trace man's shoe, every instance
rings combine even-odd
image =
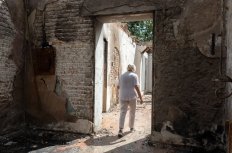
[[[130,128],[130,132],[132,133],[136,131],[135,130],[134,128]]]
[[[124,135],[123,134],[122,130],[119,130],[118,135],[119,139],[120,138]]]

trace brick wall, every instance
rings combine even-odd
[[[77,43],[70,44],[66,44],[57,46],[57,59],[56,72],[58,79],[61,83],[62,87],[62,90],[66,93],[68,101],[73,107],[75,111],[75,115],[80,118],[83,118],[91,120],[92,119],[93,105],[93,97],[92,92],[93,88],[92,81],[92,64],[91,60],[92,56],[92,53],[87,54],[87,52],[92,50],[92,46],[88,44],[84,44],[76,42]]]
[[[110,66],[111,66],[110,72],[110,76],[109,80],[110,78],[111,92],[112,90],[111,96],[112,94],[111,99],[111,105],[113,105],[117,103],[118,103],[118,99],[117,97],[118,93],[116,81],[119,80],[120,70],[120,56],[118,48],[115,47],[115,48],[111,54],[112,61]]]
[[[230,77],[232,77],[232,66],[231,68],[232,60],[232,51],[231,53],[232,45],[231,43],[232,39],[232,30],[231,32],[232,28],[232,2],[230,1],[227,2],[227,7],[229,8],[226,15],[227,18],[226,23],[227,39],[226,37],[227,44],[226,42],[227,46],[227,75]],[[228,98],[227,109],[228,107],[227,112],[227,119],[231,121],[232,119],[232,115],[231,108],[232,110],[232,105],[231,100],[232,102],[232,97],[230,97]],[[231,87],[232,87],[230,83],[228,85],[228,93],[232,92],[230,91]]]
[[[112,55],[111,59],[112,57],[112,62],[110,63],[111,65],[110,78],[112,85],[115,81],[116,80],[117,80],[120,74],[119,75],[120,71],[119,73],[120,67],[120,56],[119,51],[115,46],[115,49],[113,51],[111,57]]]
[[[82,118],[92,120],[93,106],[93,63],[94,37],[93,22],[91,18],[81,17],[79,12],[81,5],[82,1],[70,0],[59,0],[49,4],[48,3],[45,9],[45,28],[48,42],[54,46],[56,50],[56,70],[55,74],[57,79],[56,89],[59,83],[60,91],[56,94],[62,93],[65,97],[67,102],[66,106],[68,106],[67,111],[68,113],[73,115],[78,118]],[[34,31],[32,32],[34,43],[36,47],[40,47],[42,39],[42,19],[43,12],[37,9],[33,25]]]
[[[204,51],[210,51],[210,49],[200,50],[196,45],[199,40],[207,37],[211,38],[211,33],[217,33],[220,29],[213,29],[212,27],[208,27],[208,31],[205,33],[201,33],[201,27],[203,27],[211,22],[219,23],[214,18],[220,17],[220,8],[215,12],[200,8],[204,4],[197,3],[198,12],[208,13],[207,21],[201,22],[201,18],[191,18],[191,13],[183,20],[177,17],[179,14],[183,14],[186,12],[176,11],[171,8],[163,12],[158,10],[156,13],[156,27],[154,60],[155,64],[154,71],[154,76],[153,97],[154,101],[153,110],[153,130],[161,132],[161,135],[167,139],[171,140],[173,136],[167,134],[169,133],[194,139],[194,141],[184,142],[183,140],[179,141],[178,138],[172,140],[174,143],[186,144],[198,142],[198,145],[205,147],[209,150],[213,150],[219,147],[223,153],[224,152],[221,146],[225,145],[223,139],[221,139],[224,135],[224,105],[223,100],[217,98],[214,91],[220,87],[220,84],[211,81],[219,75],[219,66],[220,62],[218,57],[210,58],[204,55]],[[179,24],[177,28],[180,30],[175,32],[174,24],[178,22]],[[182,37],[175,35],[176,32],[184,37]],[[210,6],[215,6],[216,2],[209,1],[215,4]],[[193,35],[197,35],[197,37],[193,39]],[[154,137],[159,138],[157,133]],[[180,26],[184,27],[182,32]],[[164,131],[168,131],[166,136]],[[184,7],[190,7],[190,4]],[[176,132],[171,132],[173,130]]]
[[[0,1],[0,3],[3,3],[0,6],[0,103],[8,103],[13,101],[13,97],[12,95],[13,89],[13,85],[14,77],[16,73],[16,69],[17,69],[12,59],[10,59],[11,54],[12,44],[15,35],[15,31],[13,23],[12,23],[8,8],[7,9],[6,4],[4,1]]]
[[[22,102],[23,93],[22,86],[23,81],[21,72],[23,63],[22,53],[23,39],[23,19],[20,23],[20,26],[16,26],[15,23],[22,18],[17,18],[17,20],[13,21],[13,17],[15,17],[14,11],[12,7],[16,8],[13,2],[8,3],[8,1],[0,0],[0,123],[1,121],[0,128],[1,134],[9,130],[17,128],[21,124],[25,121],[21,118],[22,116]],[[18,15],[22,13],[19,6],[18,13],[17,11]],[[22,33],[18,33],[20,28]],[[18,4],[22,3],[18,0]],[[17,38],[17,43],[16,41]]]
[[[226,58],[227,56],[226,67],[226,73],[231,79],[232,75],[232,50],[231,52],[232,46],[232,1],[228,0],[225,2],[227,2],[225,6],[227,7],[225,16],[224,21],[226,28],[226,46],[227,50],[226,51],[227,53]],[[226,99],[226,105],[225,109],[226,113],[226,118],[227,124],[230,124],[230,127],[228,127],[227,132],[227,146],[228,152],[232,152],[232,136],[231,131],[232,115],[232,96],[231,96]],[[231,93],[232,85],[231,83],[227,83],[227,94]]]

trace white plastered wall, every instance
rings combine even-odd
[[[95,28],[96,33],[95,38],[96,45],[95,52],[95,82],[94,87],[95,85],[94,102],[94,121],[95,131],[99,130],[101,128],[102,118],[102,109],[103,93],[103,71],[104,71],[103,67],[104,55],[103,57],[104,50],[104,46],[103,37],[104,39],[103,30],[103,24],[99,22],[96,21]]]

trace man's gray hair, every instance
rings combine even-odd
[[[129,64],[127,68],[128,71],[135,72],[136,70],[136,66],[133,64]]]

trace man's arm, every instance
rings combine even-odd
[[[138,85],[135,85],[135,88],[137,92],[140,99],[140,104],[144,103],[143,102],[142,96],[139,88]]]

